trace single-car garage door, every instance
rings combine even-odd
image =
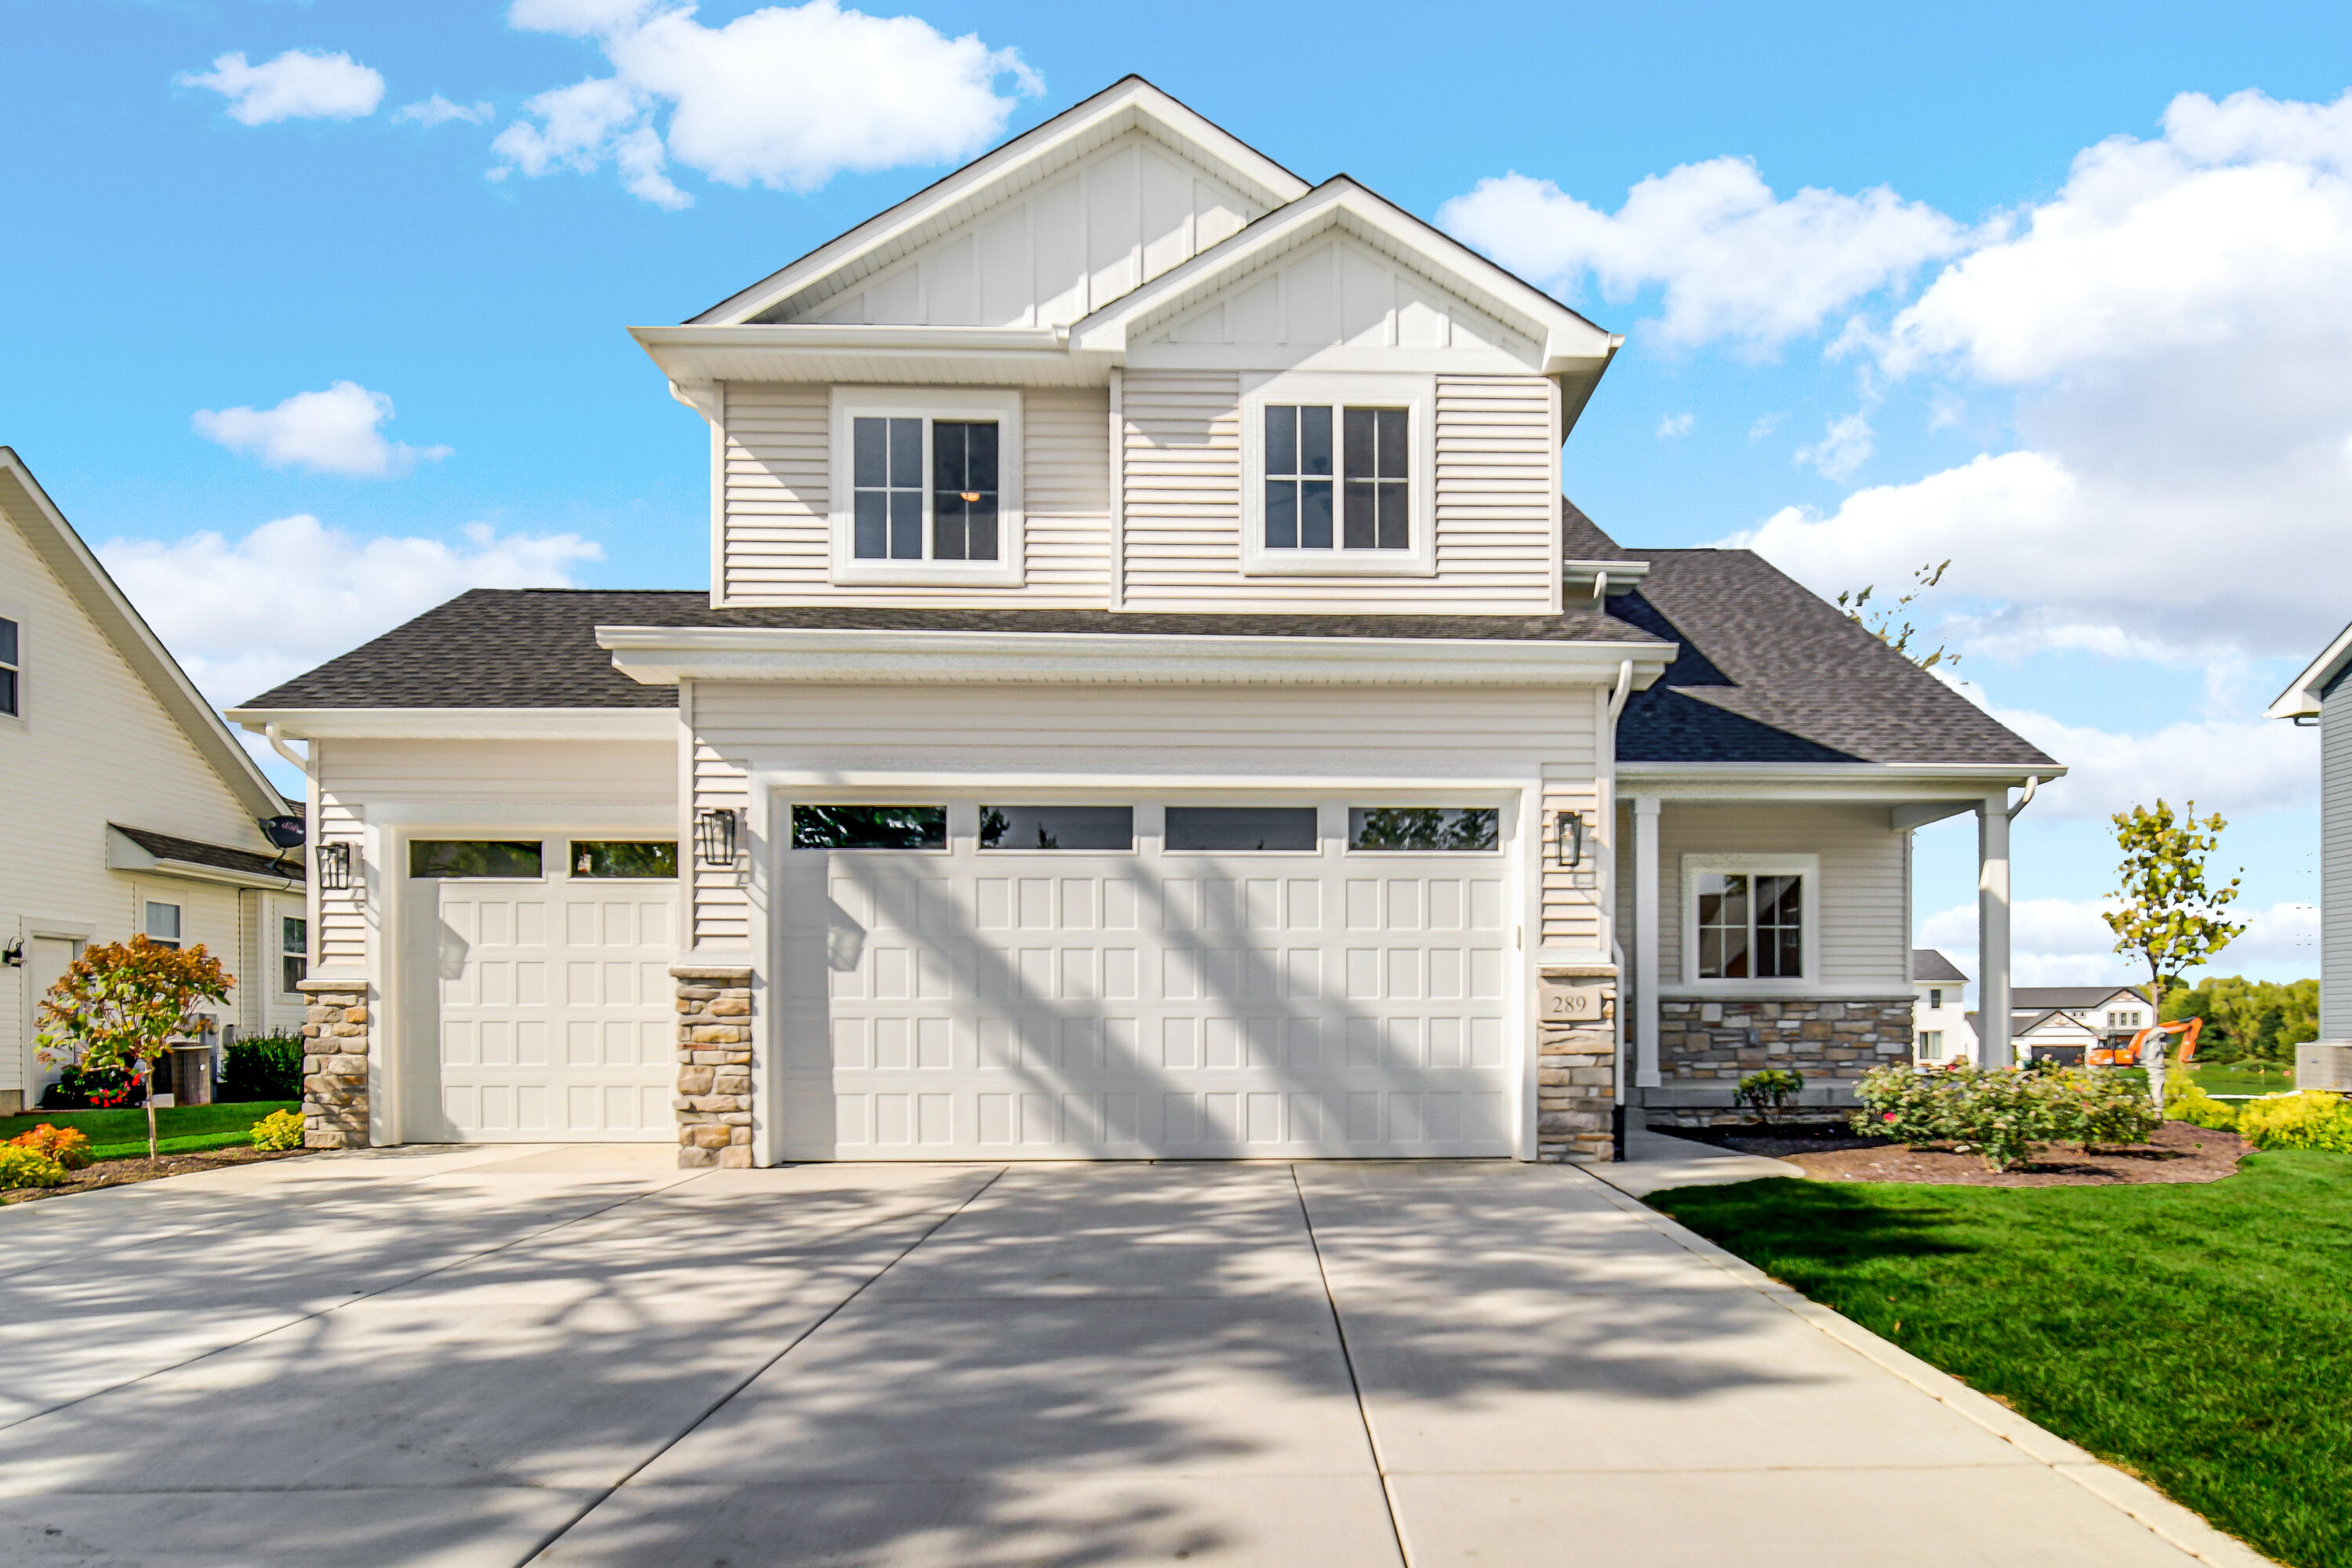
[[[406,996],[419,1013],[404,1083],[404,1138],[409,1142],[668,1142],[674,1140],[674,1007],[668,965],[675,961],[676,853],[674,843],[552,838],[539,840],[417,840],[409,844],[409,900],[418,941],[408,944],[416,966]]]
[[[795,806],[778,879],[785,1158],[1451,1156],[1510,1154],[1513,1058],[1507,1043],[1507,872],[1495,809],[1381,806]]]

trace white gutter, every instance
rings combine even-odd
[[[1619,719],[1631,694],[1633,670],[1633,660],[1621,661],[1615,686],[1611,698],[1608,712],[1612,724]]]
[[[290,750],[281,736],[281,724],[274,721],[262,725],[262,732],[273,751],[290,764],[301,771],[307,781],[310,777],[309,757]]]

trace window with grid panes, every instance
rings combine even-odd
[[[1267,404],[1264,408],[1265,547],[1271,550],[1407,550],[1411,548],[1410,409],[1310,404]]]
[[[998,425],[992,421],[930,419],[916,416],[859,416],[853,419],[853,555],[858,560],[994,562],[1000,558],[1000,444]]]

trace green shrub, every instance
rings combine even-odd
[[[253,1147],[264,1150],[279,1151],[301,1148],[304,1141],[304,1118],[299,1110],[283,1110],[271,1113],[255,1123],[250,1131]]]
[[[37,1150],[12,1142],[0,1146],[0,1190],[32,1187],[51,1187],[64,1184],[70,1177],[67,1168],[56,1159]]]
[[[1802,1090],[1805,1081],[1801,1073],[1791,1069],[1767,1068],[1745,1076],[1739,1080],[1736,1092],[1737,1101],[1750,1106],[1763,1121],[1771,1121],[1784,1110],[1788,1102]]]
[[[2271,1096],[2251,1101],[2238,1112],[2237,1124],[2241,1135],[2263,1149],[2307,1149],[2352,1153],[2352,1107],[2334,1094],[2306,1090],[2294,1095]]]
[[[75,1128],[61,1128],[44,1122],[30,1131],[7,1141],[7,1146],[27,1149],[48,1157],[68,1170],[82,1168],[90,1163],[89,1141],[86,1134]]]
[[[1852,1113],[1848,1123],[1857,1134],[1886,1137],[1916,1148],[1952,1138],[1950,1113],[1959,1073],[1975,1071],[1961,1062],[1946,1068],[1923,1071],[1906,1067],[1879,1067],[1868,1071],[1856,1088],[1863,1109]]]
[[[2144,1143],[2160,1122],[2147,1096],[2105,1068],[1984,1069],[1961,1061],[1935,1070],[1895,1066],[1872,1069],[1856,1087],[1863,1106],[1848,1122],[1859,1133],[1890,1137],[1912,1145],[1948,1143],[1957,1152],[1979,1153],[1996,1170],[2009,1170],[2031,1159],[2037,1145],[2058,1142],[2091,1143]]]
[[[2167,1080],[2166,1112],[2168,1119],[2208,1129],[2231,1129],[2238,1124],[2238,1112],[2227,1104],[2210,1096],[2199,1086],[2183,1076]]]
[[[229,1102],[295,1100],[302,1096],[303,1041],[299,1036],[274,1035],[233,1040],[225,1048],[219,1100]]]
[[[2145,1089],[2107,1069],[2070,1068],[2041,1072],[2039,1090],[2050,1101],[2054,1136],[2085,1146],[2147,1143],[2165,1120]]]

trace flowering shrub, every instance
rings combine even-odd
[[[7,1141],[6,1146],[27,1149],[45,1155],[69,1170],[81,1168],[91,1163],[89,1140],[79,1130],[40,1123],[31,1131]]]
[[[303,1147],[304,1120],[300,1112],[289,1109],[271,1113],[255,1123],[250,1130],[253,1147],[264,1150],[281,1151]]]
[[[1874,1068],[1856,1087],[1863,1108],[1853,1114],[1849,1123],[1858,1133],[1888,1137],[1914,1146],[1948,1142],[1956,1152],[1979,1153],[1996,1170],[2009,1170],[2031,1159],[2037,1145],[2063,1141],[2088,1143],[2145,1143],[2159,1121],[2147,1097],[2101,1069],[1982,1069],[1963,1061],[1925,1071],[1899,1065]]]
[[[2210,1096],[2191,1080],[2177,1086],[2168,1079],[2165,1110],[2168,1119],[2184,1121],[2196,1126],[2212,1129],[2231,1129],[2238,1124],[2238,1112],[2227,1104]]]
[[[1771,1121],[1805,1086],[1802,1073],[1790,1069],[1767,1068],[1745,1076],[1739,1080],[1736,1093],[1737,1101],[1752,1107],[1765,1121]]]
[[[2335,1095],[2315,1090],[2289,1095],[2271,1096],[2251,1101],[2237,1114],[2239,1132],[2262,1149],[2306,1149],[2352,1152],[2352,1106]]]
[[[13,1142],[0,1145],[0,1190],[30,1187],[50,1187],[65,1184],[70,1178],[67,1168],[57,1160],[37,1150],[22,1146]]]

